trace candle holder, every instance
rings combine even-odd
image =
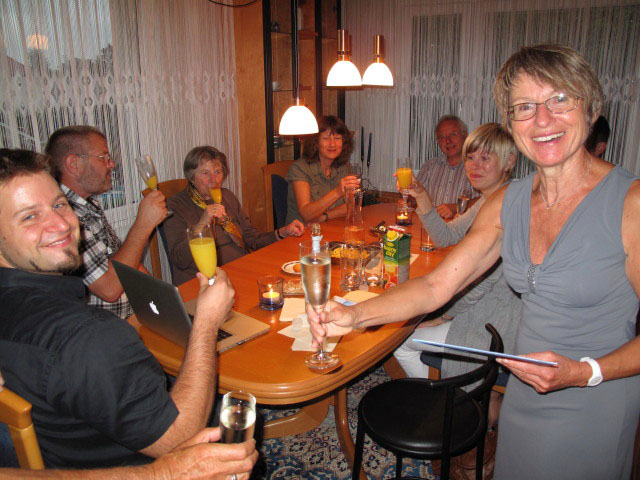
[[[257,283],[258,287],[259,307],[265,310],[275,310],[281,308],[284,302],[283,288],[284,286],[284,278],[277,276],[270,275],[258,278]]]
[[[412,225],[412,221],[413,209],[405,204],[398,204],[396,208],[396,224],[402,226],[408,226]]]

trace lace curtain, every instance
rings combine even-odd
[[[42,151],[50,134],[59,127],[76,124],[94,125],[106,134],[112,154],[118,158],[112,190],[101,197],[107,216],[122,239],[134,221],[143,186],[132,160],[139,154],[150,153],[155,162],[160,181],[182,177],[182,162],[188,150],[197,145],[211,144],[225,152],[231,165],[227,186],[241,198],[239,175],[239,148],[237,134],[237,108],[234,80],[233,14],[230,8],[224,8],[203,0],[71,0],[49,1],[3,0],[0,4],[0,146],[11,148],[24,148]]]
[[[386,61],[395,76],[394,89],[369,89],[346,92],[346,121],[352,130],[374,131],[370,177],[373,184],[383,190],[396,190],[392,178],[395,158],[410,155],[418,168],[429,157],[441,155],[432,132],[440,115],[452,113],[459,115],[467,124],[470,130],[485,122],[498,120],[492,92],[495,75],[502,64],[519,46],[547,42],[560,42],[576,48],[590,61],[602,83],[606,98],[603,113],[613,130],[604,158],[640,175],[640,102],[638,94],[640,75],[640,2],[620,0],[599,1],[555,0],[483,1],[352,0],[344,3],[344,25],[353,36],[352,58],[362,71],[371,61],[371,46],[373,35],[384,34],[386,42]],[[518,175],[523,175],[531,168],[530,161],[520,161]]]

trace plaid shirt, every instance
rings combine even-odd
[[[457,200],[458,196],[466,196],[470,198],[475,198],[479,195],[472,187],[466,175],[463,160],[453,167],[448,163],[446,156],[433,158],[424,163],[416,178],[425,188],[429,194],[434,205],[447,204],[455,204]]]
[[[99,204],[90,199],[85,200],[67,187],[61,183],[61,187],[80,222],[81,236],[79,251],[82,256],[83,264],[74,274],[82,277],[84,284],[90,286],[109,270],[108,260],[117,252],[121,245],[121,241],[107,220],[103,210]],[[105,309],[124,319],[130,316],[133,312],[125,293],[114,303],[106,302],[89,291],[86,298],[88,304]]]

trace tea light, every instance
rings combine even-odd
[[[263,300],[264,303],[269,304],[276,304],[280,302],[280,300],[281,296],[279,292],[271,290],[267,291],[262,294]]]
[[[406,225],[411,225],[411,212],[403,211],[401,210],[397,212],[396,219],[396,223],[399,225],[408,226]]]

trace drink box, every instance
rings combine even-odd
[[[410,249],[411,236],[404,228],[393,225],[389,226],[383,240],[385,289],[396,285],[409,279]]]

